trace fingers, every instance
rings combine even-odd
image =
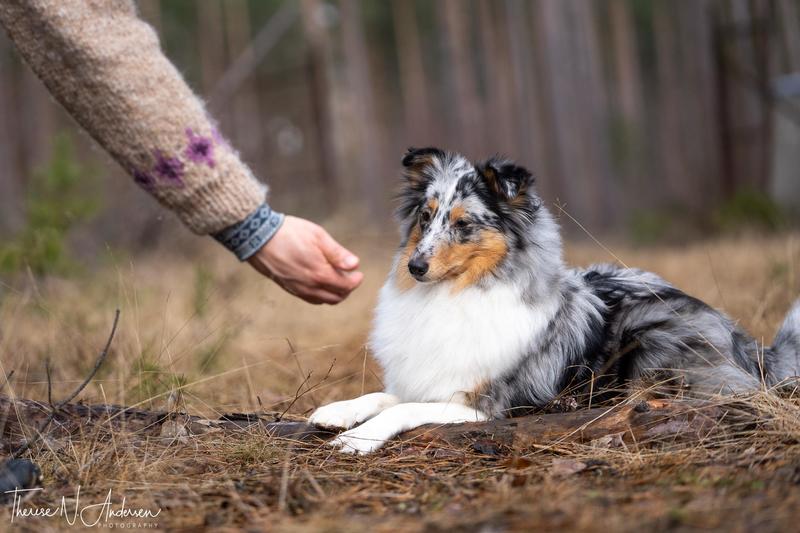
[[[359,272],[342,272],[330,268],[326,273],[320,276],[317,280],[319,285],[325,290],[342,296],[346,296],[359,286],[363,279],[363,273]]]
[[[334,268],[346,271],[352,271],[359,267],[359,259],[353,254],[333,239],[324,229],[320,228],[319,239],[320,248],[326,258]]]
[[[346,298],[347,294],[343,295],[321,289],[317,289],[295,294],[306,302],[317,305],[324,304],[334,305],[339,303]]]

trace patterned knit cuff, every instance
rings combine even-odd
[[[237,256],[240,261],[245,261],[253,255],[273,237],[283,223],[285,216],[271,209],[265,202],[240,223],[231,226],[213,235],[215,239]]]

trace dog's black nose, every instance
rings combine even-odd
[[[408,264],[409,271],[415,278],[419,278],[425,275],[429,268],[429,264],[425,261],[419,258],[415,258],[410,260]]]

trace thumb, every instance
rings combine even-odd
[[[323,229],[321,234],[320,247],[324,255],[331,265],[340,270],[351,271],[359,267],[359,258],[353,254],[337,242]]]

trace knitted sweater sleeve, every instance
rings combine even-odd
[[[137,183],[174,212],[195,233],[224,235],[220,240],[230,247],[231,231],[238,240],[251,237],[250,232],[240,233],[241,226],[255,227],[266,196],[266,189],[219,134],[200,101],[192,92],[176,69],[162,53],[157,36],[151,27],[139,19],[132,0],[1,0],[0,21],[23,57],[61,104],[127,171]],[[272,227],[279,222],[272,218]]]

